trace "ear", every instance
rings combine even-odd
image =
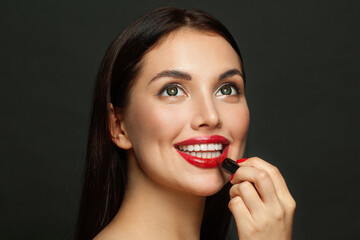
[[[128,149],[132,148],[132,145],[130,140],[125,129],[125,127],[123,119],[120,113],[115,111],[115,110],[112,103],[109,103],[109,125],[111,137],[114,144],[118,146],[119,148],[127,150]]]

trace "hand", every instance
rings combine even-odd
[[[262,239],[271,240],[291,240],[293,217],[296,205],[287,187],[284,179],[278,169],[274,166],[257,157],[253,157],[237,165],[241,166],[232,177],[231,182],[233,185],[230,190],[230,197],[229,208],[235,219],[240,240],[258,240]]]

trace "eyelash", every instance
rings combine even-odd
[[[237,96],[241,94],[240,90],[241,88],[237,83],[229,82],[228,82],[223,84],[216,90],[216,93],[218,93],[222,87],[227,86],[232,87],[235,91]],[[186,92],[179,84],[175,83],[171,83],[166,85],[158,92],[157,96],[159,96],[163,95],[166,90],[171,87],[175,87],[177,88],[184,93],[186,93]],[[169,97],[173,97],[175,96],[171,96]]]
[[[216,94],[220,91],[222,87],[227,86],[228,86],[234,89],[236,94],[233,95],[239,95],[241,94],[240,89],[241,89],[239,85],[236,83],[232,82],[228,82],[223,84],[216,90]]]
[[[179,84],[175,83],[172,83],[165,85],[158,93],[157,95],[160,96],[164,94],[164,93],[168,88],[175,87],[177,88],[185,94],[186,92]],[[168,96],[171,97],[175,97],[173,96]]]

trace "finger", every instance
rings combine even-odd
[[[260,198],[260,197],[253,184],[247,181],[243,181],[243,182],[233,185],[230,189],[230,199],[240,196],[242,200],[245,204],[249,211],[252,215],[255,215],[264,208],[264,204]]]
[[[275,190],[280,200],[286,201],[291,200],[293,200],[287,186],[285,181],[278,168],[263,160],[257,157],[253,157],[248,159],[244,162],[237,164],[240,166],[245,166],[252,167],[265,170],[270,176],[271,179],[274,185]]]
[[[229,201],[228,207],[229,209],[232,213],[235,219],[236,223],[242,223],[245,221],[253,221],[253,219],[249,211],[249,210],[240,196],[236,196]]]
[[[252,167],[240,167],[233,176],[234,176],[232,180],[231,179],[231,183],[235,184],[244,181],[248,181],[254,183],[257,192],[260,197],[265,204],[270,203],[278,202],[278,200],[275,189],[274,184],[268,173],[265,170]]]

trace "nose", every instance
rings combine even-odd
[[[194,112],[193,117],[191,123],[191,128],[195,129],[196,130],[208,130],[212,129],[219,128],[222,126],[222,122],[216,107],[215,103],[215,99],[212,97],[200,96],[193,102],[194,106],[193,110]]]

